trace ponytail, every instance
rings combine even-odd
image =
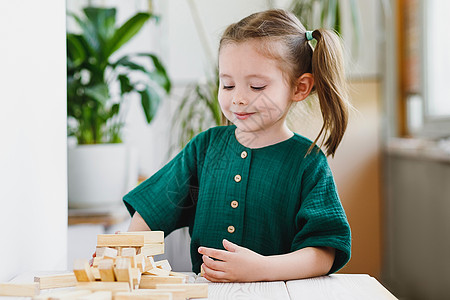
[[[331,155],[333,157],[342,139],[348,123],[348,103],[341,42],[339,38],[334,32],[323,29],[313,30],[312,35],[317,41],[312,57],[312,72],[315,82],[315,89],[317,93],[323,119],[323,125],[318,135],[313,144],[308,151],[309,154],[314,146],[321,137],[323,138],[327,156]]]

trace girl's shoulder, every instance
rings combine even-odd
[[[295,132],[294,131],[294,135],[292,138],[293,143],[294,147],[297,147],[299,152],[301,152],[305,154],[305,158],[309,156],[311,158],[326,158],[326,156],[319,146],[317,144],[313,146],[313,147],[311,151],[308,155],[306,155],[308,152],[310,148],[314,143],[313,141],[306,137]]]

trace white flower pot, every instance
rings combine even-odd
[[[88,208],[112,206],[120,204],[124,195],[136,185],[138,180],[137,151],[123,144],[98,144],[94,145],[79,145],[73,148],[68,148],[68,195],[70,208]]]

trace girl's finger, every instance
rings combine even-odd
[[[204,277],[207,279],[214,282],[229,282],[229,281],[226,277],[226,273],[221,271],[217,271],[210,268],[204,264],[203,263]]]

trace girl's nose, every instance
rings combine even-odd
[[[239,96],[235,96],[232,101],[234,105],[247,105],[249,101],[245,100],[245,97]]]

